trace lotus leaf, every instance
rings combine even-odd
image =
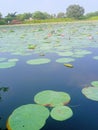
[[[89,99],[96,101],[98,101],[98,87],[87,87],[82,89],[82,93]]]
[[[63,121],[69,119],[71,116],[72,118],[73,113],[71,109],[72,108],[70,108],[67,106],[58,106],[56,107],[55,107],[52,109],[50,114],[52,118],[59,121]]]
[[[5,58],[0,58],[0,62],[4,61],[5,60],[7,59]]]
[[[91,83],[94,87],[98,87],[98,81],[92,81]]]
[[[44,58],[38,58],[40,59],[35,59],[29,60],[28,59],[27,64],[36,65],[48,63],[50,62],[50,59]]]
[[[98,60],[98,56],[94,56],[93,59]]]
[[[30,44],[29,46],[28,44],[28,49],[35,49],[37,45],[34,45]]]
[[[64,105],[70,102],[71,99],[69,94],[64,92],[60,92],[49,90],[44,90],[46,91],[39,92],[39,93],[35,95],[34,100],[37,104],[44,105],[45,106],[54,107],[60,105]]]
[[[16,62],[1,62],[0,64],[0,68],[10,68],[15,66],[16,64]]]
[[[8,59],[8,62],[15,62],[19,61],[19,59]]]
[[[73,54],[73,52],[69,51],[65,52],[67,51],[63,52],[59,52],[58,55],[61,56],[72,56]]]
[[[8,119],[7,126],[8,130],[38,130],[42,128],[45,124],[47,117],[48,119],[49,114],[49,110],[45,107],[40,105],[34,104],[26,104],[28,105],[24,105],[19,107],[15,109],[9,117]]]
[[[60,58],[56,60],[56,62],[61,63],[66,63],[74,61],[76,59],[70,58]]]

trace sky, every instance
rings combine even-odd
[[[27,12],[27,13],[31,12],[29,13],[34,13],[36,11],[46,12],[50,14],[56,14],[60,12],[64,12],[65,13],[67,8],[68,8],[69,5],[77,4],[81,6],[85,9],[85,14],[91,12],[93,12],[98,11],[98,0],[0,0],[0,11],[4,18],[8,13],[12,13],[17,12],[17,14],[22,14]]]

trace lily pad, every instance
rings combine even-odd
[[[0,58],[0,62],[5,61],[7,59],[5,58]]]
[[[17,58],[13,59],[8,59],[8,62],[15,62],[19,61],[19,59],[15,59]]]
[[[82,89],[82,93],[89,99],[96,101],[98,101],[98,87],[87,87]]]
[[[19,107],[15,109],[9,117],[8,119],[7,126],[8,130],[38,130],[42,128],[45,124],[46,120],[49,116],[49,110],[45,107],[40,105],[34,104],[26,104],[28,105],[24,105]]]
[[[92,81],[91,83],[94,87],[98,87],[98,81]]]
[[[98,56],[94,56],[93,59],[98,60]]]
[[[10,68],[15,66],[16,64],[16,62],[1,62],[0,64],[0,68]]]
[[[74,61],[76,59],[70,58],[60,58],[56,60],[56,62],[61,63],[68,63]]]
[[[63,121],[68,119],[72,117],[73,113],[71,109],[72,108],[70,108],[67,106],[59,106],[55,107],[52,109],[50,114],[52,118],[59,121]]]
[[[28,60],[27,63],[27,64],[36,65],[48,63],[50,62],[50,59],[46,58],[39,58],[37,59]]]
[[[70,102],[71,98],[69,94],[65,92],[60,92],[49,90],[44,90],[46,91],[39,92],[39,93],[35,95],[34,100],[37,104],[38,104],[46,106],[53,107],[61,105],[64,105]]]

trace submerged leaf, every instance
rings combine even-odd
[[[8,130],[38,130],[42,128],[45,124],[46,120],[49,116],[49,110],[45,107],[40,105],[34,104],[29,104],[21,106],[14,110],[12,114],[10,115],[8,119],[7,126]]]
[[[40,104],[46,106],[52,107],[62,105],[64,105],[70,102],[71,99],[69,94],[64,92],[60,92],[49,90],[44,90],[46,91],[39,92],[39,93],[35,95],[34,100],[37,104]]]
[[[50,114],[52,118],[59,121],[63,121],[69,119],[71,116],[72,118],[73,113],[71,109],[72,108],[70,108],[67,106],[56,106],[58,107],[54,107],[51,112]]]

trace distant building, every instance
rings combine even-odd
[[[18,20],[13,20],[9,23],[12,24],[21,24],[22,22]]]

